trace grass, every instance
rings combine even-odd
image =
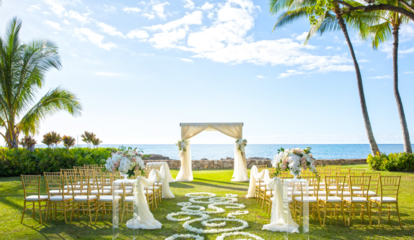
[[[86,215],[81,215],[80,222],[75,218],[72,224],[65,224],[63,216],[59,215],[57,220],[48,220],[47,224],[40,225],[37,215],[35,221],[31,217],[31,211],[27,212],[23,224],[19,224],[23,206],[23,194],[20,177],[0,178],[0,239],[112,239],[112,219],[109,214],[102,220],[98,217],[98,223],[90,225]],[[194,182],[181,182],[171,183],[170,186],[176,198],[172,200],[163,200],[160,206],[153,211],[155,218],[163,224],[162,230],[139,230],[139,235],[137,239],[163,239],[177,233],[191,233],[182,227],[182,223],[168,221],[165,217],[168,213],[181,211],[175,203],[188,201],[188,198],[184,197],[185,193],[194,192],[212,192],[222,197],[226,193],[236,193],[239,197],[239,203],[244,203],[251,214],[238,216],[238,218],[248,221],[250,227],[243,231],[255,234],[265,239],[284,239],[284,233],[275,233],[261,230],[262,226],[270,222],[270,218],[259,206],[254,199],[247,199],[243,197],[247,194],[248,183],[237,183],[231,182],[232,170],[193,170]],[[327,225],[322,227],[311,217],[310,222],[310,239],[414,239],[414,195],[412,191],[414,187],[414,173],[383,172],[382,175],[402,175],[402,180],[399,197],[401,217],[403,224],[403,230],[399,226],[395,215],[391,216],[391,224],[388,223],[386,215],[383,215],[380,228],[377,224],[378,218],[375,214],[372,219],[374,224],[370,227],[366,218],[365,224],[361,224],[359,216],[352,218],[351,227],[346,226],[335,218],[327,218]],[[120,229],[119,239],[132,239],[132,230],[126,229],[123,224]],[[218,234],[204,235],[205,239],[212,240],[217,238]],[[353,165],[352,167],[369,169],[367,165]],[[301,235],[290,235],[290,239],[301,239]],[[224,217],[230,211],[226,210],[226,214],[211,215],[215,217]],[[239,224],[228,223],[227,227],[238,226]],[[179,171],[172,170],[173,178]],[[192,225],[200,227],[199,223]]]

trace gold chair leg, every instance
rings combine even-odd
[[[42,225],[42,214],[41,205],[41,201],[38,202],[39,206],[39,210],[40,222]]]
[[[35,219],[35,202],[31,202],[33,203],[32,208],[32,218]]]
[[[401,229],[403,228],[402,225],[402,224],[399,211],[398,202],[396,204],[396,209],[399,221]]]
[[[125,208],[127,204],[127,202],[124,202],[122,208],[122,210],[120,222],[122,224],[124,217],[125,212]]]
[[[100,206],[100,202],[97,202],[96,208],[95,221],[95,225],[97,222],[98,214]]]
[[[26,200],[24,200],[24,204],[22,216],[21,221],[22,224],[24,216],[26,209]]]
[[[66,205],[64,201],[62,202],[64,215],[65,220],[65,224],[67,224],[66,208]]]
[[[380,226],[381,217],[382,207],[382,203],[380,204],[378,204],[378,215],[379,217],[378,222],[378,226]]]
[[[72,206],[70,220],[70,224],[72,224],[72,220],[74,213],[75,206],[73,205],[75,205],[75,201],[72,201]]]

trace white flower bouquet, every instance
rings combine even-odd
[[[290,171],[291,175],[298,176],[301,174],[302,169],[304,170],[308,169],[317,175],[317,172],[314,163],[315,160],[310,152],[311,148],[309,147],[305,149],[296,148],[292,149],[283,149],[285,148],[278,149],[278,154],[275,155],[272,161],[273,166],[276,170],[275,175],[277,176],[283,171]]]
[[[121,147],[116,153],[112,153],[112,156],[107,159],[105,166],[108,171],[112,173],[119,170],[122,174],[130,176],[135,175],[134,170],[140,170],[143,175],[145,167],[144,162],[142,158],[146,156],[142,153],[144,152],[136,149],[138,148],[133,149],[131,148],[125,149],[125,147]]]
[[[236,144],[239,151],[243,153],[245,152],[245,148],[247,144],[247,140],[245,139],[238,139],[237,141],[236,139]]]
[[[186,152],[187,147],[188,145],[188,141],[184,139],[180,140],[175,144],[178,146],[179,150],[181,153]]]

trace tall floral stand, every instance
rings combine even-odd
[[[116,239],[119,235],[120,231],[119,225],[122,212],[122,202],[124,198],[124,185],[127,190],[132,190],[133,202],[133,215],[138,215],[138,209],[137,204],[138,204],[136,196],[137,195],[136,184],[136,180],[124,179],[118,179],[113,181],[112,188],[112,197],[113,195],[112,204],[112,221],[113,225],[112,230],[112,239]],[[138,229],[132,229],[132,239],[138,239],[139,231]],[[124,218],[122,222],[124,224],[129,220]],[[130,197],[132,195],[127,195]]]
[[[285,179],[283,182],[283,193],[282,197],[283,201],[283,216],[286,223],[290,222],[288,218],[292,218],[296,226],[292,224],[286,224],[286,233],[285,238],[289,240],[289,235],[295,234],[294,238],[298,239],[297,233],[299,235],[299,239],[309,239],[309,190],[308,181],[301,179],[293,178],[295,179]],[[301,218],[298,211],[297,213],[296,211],[294,201],[295,197],[296,198],[300,199],[302,203],[301,212]],[[292,206],[293,214],[291,214],[291,208]]]

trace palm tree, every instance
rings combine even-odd
[[[30,136],[25,136],[25,137],[21,139],[20,143],[22,146],[27,148],[28,150],[33,152],[35,147],[36,142],[37,143],[35,139]]]
[[[49,134],[51,134],[51,140],[53,144],[55,144],[56,149],[57,147],[57,146],[62,140],[61,136],[59,135],[61,134],[57,134],[57,133],[53,131]]]
[[[94,138],[95,140],[96,136],[93,132],[89,132],[85,131],[84,134],[81,135],[82,141],[86,143],[87,143],[88,147],[89,147],[93,140]]]
[[[388,40],[392,35],[394,40],[393,45],[393,81],[394,95],[396,100],[402,132],[403,135],[404,151],[408,153],[412,153],[412,149],[407,123],[405,116],[403,105],[400,95],[399,91],[398,82],[398,57],[399,35],[399,30],[401,25],[409,23],[409,19],[405,16],[395,12],[381,11],[377,18],[377,24],[369,27],[369,31],[362,31],[361,34],[364,39],[371,37],[372,39],[372,46],[374,49],[378,49],[379,44]]]
[[[47,117],[59,111],[64,110],[74,116],[81,114],[81,104],[75,95],[69,91],[58,87],[50,90],[33,105],[31,105],[35,100],[35,93],[43,86],[45,73],[51,68],[60,69],[61,65],[57,48],[54,43],[46,40],[34,40],[24,44],[19,37],[22,22],[14,17],[10,22],[5,36],[0,38],[0,126],[5,128],[5,133],[0,133],[3,137],[6,143],[9,148],[17,148],[19,135],[22,131],[25,135],[38,133],[38,131],[41,121]]]
[[[48,134],[44,134],[43,137],[42,143],[48,146],[48,149],[52,144],[53,146],[53,141],[51,133],[46,133]]]
[[[62,138],[63,143],[66,148],[69,149],[75,145],[75,139],[72,137],[64,135]]]
[[[360,70],[348,32],[344,19],[342,10],[338,4],[334,3],[333,8],[326,11],[316,20],[308,35],[308,39],[316,32],[322,34],[326,31],[332,31],[341,29],[343,33],[350,51],[353,61],[357,79],[357,84],[363,118],[367,135],[372,153],[375,154],[379,153],[379,149],[375,139],[370,121],[365,98],[361,74]],[[272,14],[276,14],[283,10],[284,11],[279,18],[274,28],[281,27],[295,20],[305,17],[309,18],[315,14],[315,5],[317,4],[317,0],[300,1],[292,0],[270,0],[270,10]],[[364,15],[356,12],[352,12],[345,16],[351,22],[354,20],[351,16],[363,18]],[[357,23],[353,22],[354,24],[358,25]]]
[[[97,147],[102,143],[104,142],[102,141],[98,138],[95,138],[91,141],[94,146]]]

